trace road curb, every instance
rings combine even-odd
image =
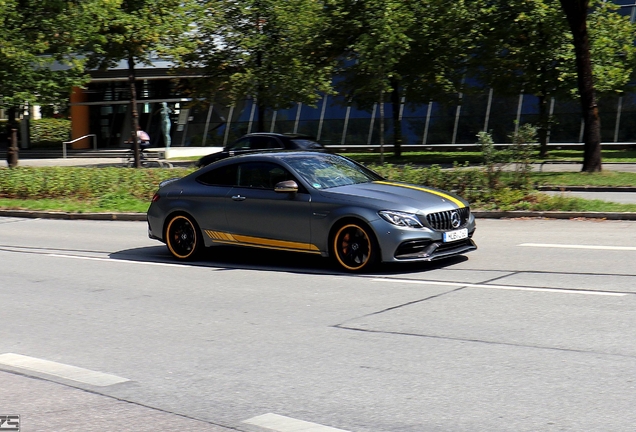
[[[548,211],[483,211],[475,210],[471,212],[476,218],[489,219],[537,218],[556,219],[595,219],[618,220],[636,220],[636,213],[632,212],[570,212]],[[101,220],[124,221],[146,221],[146,213],[82,213],[35,211],[21,210],[0,210],[0,217],[35,218],[54,219],[77,220]]]
[[[538,189],[540,191],[560,191],[567,192],[565,191],[576,192],[600,192],[598,193],[607,192],[627,192],[636,193],[636,187],[616,187],[594,186],[539,186]]]
[[[82,213],[41,211],[15,210],[0,210],[0,217],[38,218],[53,219],[78,220],[96,220],[141,221],[146,221],[146,213]]]
[[[570,212],[548,211],[477,211],[472,212],[476,218],[491,219],[533,218],[558,219],[595,219],[618,220],[636,220],[636,213],[630,212]]]

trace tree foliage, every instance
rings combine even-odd
[[[344,49],[342,74],[345,78],[339,87],[345,92],[360,106],[369,108],[374,102],[384,102],[384,93],[390,94],[394,131],[394,150],[398,155],[401,151],[401,126],[399,115],[402,96],[411,103],[428,102],[433,99],[441,100],[448,99],[448,94],[460,93],[474,34],[474,19],[464,1],[448,2],[437,0],[427,0],[415,2],[407,2],[396,0],[367,0],[359,3],[356,15],[352,16],[346,27],[355,35]]]
[[[187,38],[193,18],[190,14],[193,3],[185,0],[110,0],[106,1],[88,0],[83,3],[81,10],[78,14],[83,20],[92,22],[92,31],[87,31],[84,52],[87,56],[87,66],[93,68],[106,69],[117,65],[122,61],[127,62],[129,77],[132,121],[131,128],[131,139],[134,143],[134,159],[136,167],[140,167],[140,151],[139,140],[136,134],[138,127],[137,96],[135,70],[137,64],[151,65],[153,57],[169,52],[174,55],[187,48]]]
[[[13,111],[25,103],[34,104],[54,104],[67,99],[72,86],[85,82],[82,61],[73,55],[75,29],[68,20],[69,12],[74,6],[74,2],[47,0],[5,0],[0,3],[0,86],[0,106]]]
[[[542,156],[547,156],[547,135],[551,121],[548,110],[548,103],[551,98],[578,95],[578,73],[574,38],[566,16],[559,3],[550,0],[520,1],[484,1],[479,9],[481,28],[475,56],[475,69],[480,80],[501,94],[514,95],[524,93],[536,96],[539,102],[538,132]],[[585,10],[585,16],[589,23],[590,54],[593,64],[594,83],[599,91],[610,92],[619,92],[626,86],[634,69],[635,49],[633,45],[634,27],[627,18],[616,13],[612,4],[598,1],[593,3],[593,8]]]
[[[236,0],[222,1],[200,0],[201,9],[194,38],[197,45],[195,51],[181,59],[181,65],[190,68],[197,68],[203,72],[204,78],[192,82],[194,90],[199,94],[208,96],[213,101],[222,90],[230,104],[247,96],[253,97],[259,109],[258,130],[264,130],[264,114],[266,109],[287,108],[298,102],[315,104],[320,97],[320,92],[330,92],[333,64],[326,48],[329,42],[318,38],[325,24],[325,9],[322,1],[310,0],[297,0],[292,2],[273,0]]]
[[[190,14],[193,2],[179,0],[89,0],[82,3],[81,15],[85,21],[91,21],[93,31],[88,33],[84,51],[88,58],[88,67],[92,68],[105,69],[116,66],[123,60],[127,61],[131,59],[137,64],[151,65],[154,57],[169,52],[179,54],[173,49],[187,42],[187,34],[194,19]]]

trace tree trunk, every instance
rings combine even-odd
[[[600,172],[602,169],[601,152],[600,121],[593,80],[589,37],[587,29],[587,17],[589,5],[589,0],[559,0],[566,15],[573,37],[575,49],[578,84],[584,121],[584,156],[582,172]]]
[[[548,132],[549,128],[549,115],[547,106],[547,102],[548,98],[544,95],[538,96],[539,104],[539,122],[538,135],[540,147],[540,158],[546,158],[548,154],[547,141]]]
[[[7,120],[6,126],[7,136],[7,141],[9,146],[11,139],[11,129],[18,129],[17,117],[18,109],[20,108],[14,107],[10,107],[6,110]]]
[[[265,127],[265,117],[266,107],[258,101],[257,102],[257,113],[258,117],[257,122],[257,132],[266,132]]]
[[[7,110],[8,121],[6,125],[7,143],[7,152],[6,154],[8,167],[12,168],[18,166],[18,154],[19,152],[17,134],[18,127],[17,122],[17,108],[12,107]]]
[[[392,91],[391,93],[392,115],[393,121],[394,149],[394,153],[396,157],[401,157],[402,133],[402,127],[400,115],[401,101],[400,102],[399,82],[393,79],[391,82]]]
[[[129,57],[128,60],[129,80],[131,104],[131,115],[132,125],[131,136],[133,145],[134,161],[134,166],[137,168],[141,168],[140,148],[140,142],[137,132],[139,125],[137,103],[135,69],[135,65],[133,57]]]
[[[384,123],[385,125],[384,104],[384,89],[380,93],[379,109],[380,119],[380,123],[379,127],[380,131],[380,164],[384,164],[384,143],[385,139],[384,135],[385,131]]]

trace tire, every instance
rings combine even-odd
[[[194,219],[187,215],[175,215],[170,220],[166,228],[166,233],[165,237],[167,246],[171,254],[176,258],[180,260],[190,260],[197,256],[202,248],[203,240],[198,227]]]
[[[379,253],[379,249],[376,238],[371,230],[363,224],[356,222],[349,222],[337,228],[332,239],[332,249],[333,257],[338,265],[346,271],[357,272],[373,266],[377,260]]]

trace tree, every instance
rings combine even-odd
[[[582,170],[586,172],[597,172],[602,170],[601,153],[600,120],[594,84],[590,38],[587,26],[587,20],[590,4],[590,0],[559,0],[565,14],[572,34],[576,61],[577,79],[582,111],[584,122],[584,158]]]
[[[88,58],[88,67],[105,70],[116,65],[122,60],[127,62],[130,88],[131,110],[131,139],[134,144],[134,165],[140,168],[140,144],[136,132],[139,126],[138,119],[135,68],[137,64],[151,65],[153,56],[164,54],[177,55],[187,48],[188,35],[191,30],[192,18],[191,14],[194,9],[194,2],[185,0],[113,0],[108,2],[94,0],[83,2],[80,16],[91,21],[95,31],[87,33],[84,51]]]
[[[401,155],[402,127],[399,115],[403,95],[411,103],[428,102],[435,98],[442,100],[446,98],[449,92],[456,93],[460,91],[471,44],[473,21],[463,1],[449,2],[434,0],[407,2],[396,0],[368,0],[361,3],[357,14],[352,16],[347,28],[356,35],[345,50],[346,55],[342,73],[345,79],[340,86],[361,106],[367,108],[378,102],[382,108],[385,93],[389,93],[392,108],[394,149],[396,155]]]
[[[547,156],[547,137],[551,122],[548,110],[548,101],[554,97],[567,97],[577,89],[575,54],[572,35],[560,5],[552,1],[538,0],[533,2],[521,1],[509,1],[489,2],[480,9],[482,28],[475,57],[476,74],[482,82],[492,87],[500,94],[515,95],[521,93],[535,95],[538,99],[538,130],[541,157]],[[613,4],[599,2],[589,18],[591,24],[591,56],[594,60],[594,74],[597,85],[604,91],[618,91],[626,85],[633,70],[635,51],[633,45],[634,26],[626,19],[613,11]]]
[[[409,32],[415,24],[415,18],[407,3],[399,0],[369,0],[364,2],[359,15],[352,17],[353,28],[357,29],[357,37],[349,49],[349,56],[345,60],[343,87],[351,94],[350,99],[356,100],[361,106],[368,105],[366,100],[380,103],[380,128],[381,156],[383,160],[384,126],[384,113],[383,108],[386,92],[398,94],[401,77],[398,71],[398,64],[410,51],[410,43]],[[396,95],[398,108],[393,105],[394,131],[394,149],[397,156],[401,154],[401,129],[397,123],[399,111],[399,96]]]
[[[571,47],[571,41],[566,22],[558,4],[549,0],[531,1],[508,1],[488,2],[480,11],[483,25],[475,57],[477,75],[483,83],[495,89],[499,94],[516,95],[523,93],[537,96],[539,112],[538,129],[541,156],[547,156],[547,137],[550,125],[548,102],[553,97],[568,95],[574,83],[570,72],[573,66],[573,55]]]
[[[222,92],[230,104],[252,95],[258,110],[257,131],[264,131],[265,110],[287,108],[298,102],[315,104],[320,97],[320,92],[330,92],[331,85],[332,60],[323,56],[321,46],[328,43],[317,38],[325,24],[324,3],[316,0],[297,0],[292,2],[276,0],[233,0],[221,1],[201,0],[202,9],[194,37],[198,47],[190,54],[181,58],[181,65],[188,68],[196,68],[204,74],[202,79],[192,80],[192,87],[196,93],[213,101]]]
[[[8,129],[16,128],[17,115],[21,106],[38,104],[42,105],[59,104],[61,100],[67,100],[72,87],[86,82],[81,59],[73,55],[76,28],[69,22],[68,17],[76,3],[51,0],[7,0],[0,3],[0,26],[2,30],[0,38],[0,106],[8,110]]]

